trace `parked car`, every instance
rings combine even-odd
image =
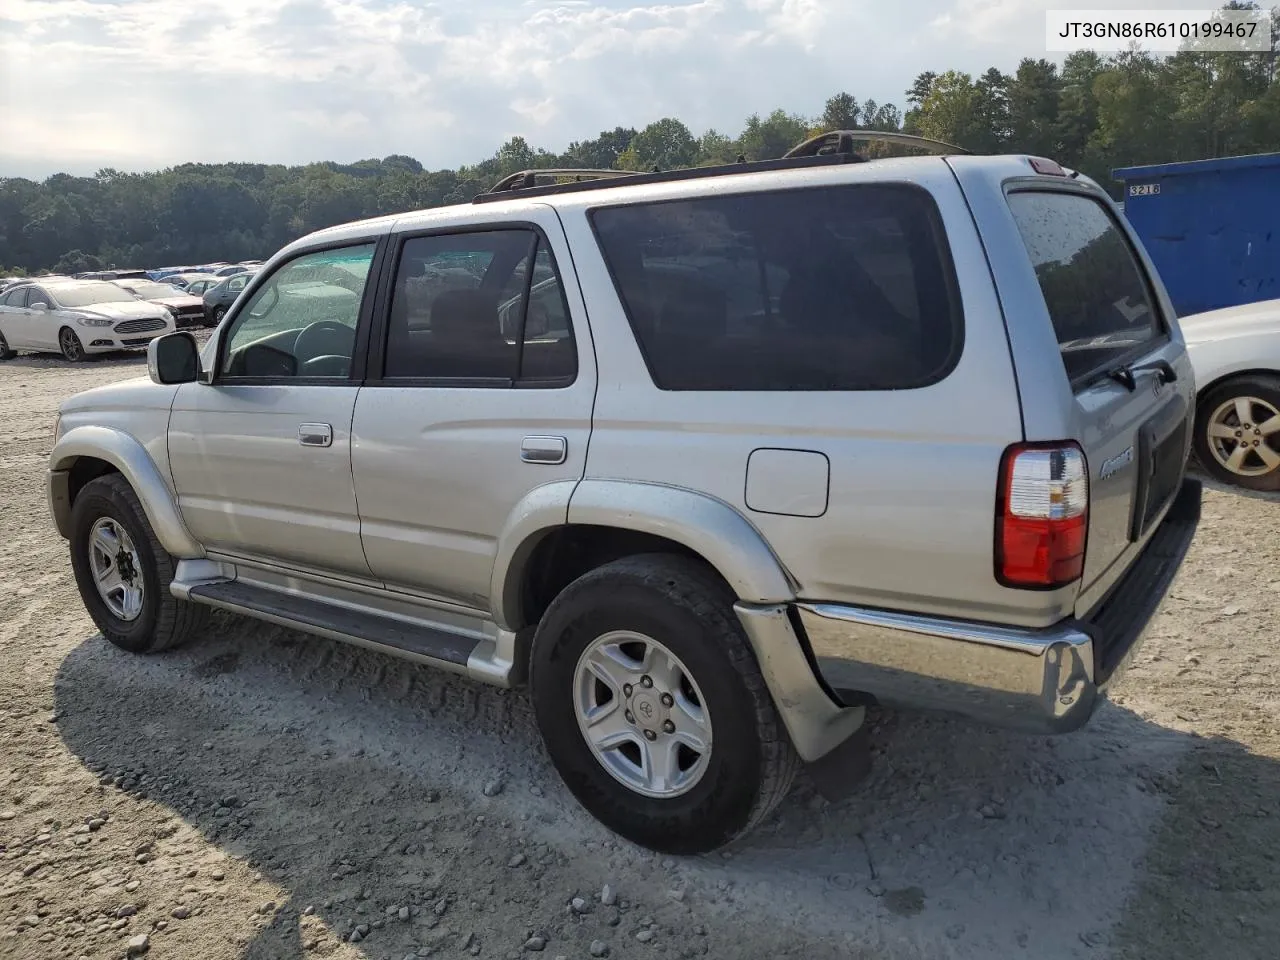
[[[171,266],[148,271],[148,277],[153,280],[167,282],[170,277],[181,274],[193,272],[194,268],[190,266]]]
[[[215,276],[222,277],[227,277],[251,270],[249,266],[241,264],[232,265],[221,267],[213,272]]]
[[[202,296],[204,292],[223,280],[211,274],[193,273],[195,272],[165,276],[163,282],[177,287],[194,296]]]
[[[206,325],[206,319],[202,299],[170,284],[146,280],[119,280],[114,283],[140,299],[158,304],[166,308],[171,313],[178,328]]]
[[[1262,491],[1280,491],[1280,298],[1195,314],[1180,318],[1199,393],[1194,446],[1197,460],[1208,473],[1220,481]]]
[[[148,271],[139,269],[110,269],[112,270],[83,272],[74,275],[74,279],[111,281],[119,279],[149,279]]]
[[[0,359],[10,359],[17,350],[60,352],[69,361],[81,361],[86,355],[146,346],[153,339],[176,329],[171,313],[162,306],[140,301],[128,292],[109,282],[59,279],[16,284],[0,295]]]
[[[255,271],[245,271],[222,279],[214,285],[206,288],[202,296],[205,314],[211,324],[216,326],[236,299],[255,275]]]
[[[949,155],[865,160],[845,146],[864,131],[806,143],[782,161],[538,186],[547,171],[527,172],[466,205],[334,226],[288,245],[256,275],[202,350],[183,332],[149,348],[150,383],[102,387],[63,402],[50,463],[50,503],[86,607],[107,640],[137,654],[161,651],[197,635],[208,607],[234,610],[506,686],[526,683],[549,755],[575,798],[610,828],[657,851],[712,850],[750,831],[786,794],[799,763],[825,759],[862,726],[868,702],[937,709],[1016,729],[1055,734],[1083,726],[1131,658],[1181,563],[1199,522],[1200,484],[1185,477],[1196,385],[1177,320],[1143,248],[1096,183],[1040,158],[962,156],[933,141],[906,140]],[[539,317],[514,323],[508,304],[535,283]]]

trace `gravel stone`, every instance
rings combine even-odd
[[[399,920],[406,923],[411,917],[411,912],[409,906],[401,906],[396,913]]]
[[[137,907],[132,904],[124,904],[115,911],[115,916],[118,918],[123,918],[132,916],[137,914]]]
[[[527,861],[526,856],[522,853],[518,853],[512,856],[508,862],[508,867],[515,868],[524,865]]]
[[[483,794],[487,797],[494,797],[502,793],[505,784],[500,780],[496,779],[486,783],[483,788]]]
[[[579,914],[584,914],[590,911],[590,904],[582,897],[574,897],[571,902],[570,906],[574,913]]]
[[[651,941],[654,937],[653,930],[645,929],[640,931],[636,934],[636,938],[639,942],[646,943]]]
[[[608,956],[609,952],[609,946],[603,941],[599,940],[595,940],[590,944],[589,951],[591,956],[595,958],[602,958]]]
[[[617,901],[617,893],[615,888],[609,884],[604,884],[600,897],[601,903],[605,906],[613,906]]]
[[[126,957],[134,957],[142,955],[148,952],[150,948],[149,936],[145,934],[141,934],[129,939],[126,945]]]
[[[528,952],[541,952],[546,949],[547,942],[546,938],[540,935],[534,935],[527,940],[523,945],[523,949]]]
[[[175,908],[171,912],[171,916],[176,919],[184,920],[190,917],[191,913],[190,909],[185,906],[180,906]]]

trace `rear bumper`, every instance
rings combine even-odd
[[[796,609],[822,682],[838,702],[849,707],[870,697],[885,704],[946,711],[1003,727],[1039,733],[1067,732],[1086,723],[1108,686],[1119,678],[1139,647],[1145,631],[1168,590],[1191,544],[1200,516],[1201,484],[1187,478],[1156,532],[1110,593],[1083,619],[1070,619],[1040,630],[918,616],[835,604],[801,603]]]

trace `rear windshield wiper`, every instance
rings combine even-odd
[[[1121,365],[1107,371],[1106,375],[1132,392],[1136,389],[1136,376],[1141,373],[1152,371],[1157,374],[1161,383],[1166,384],[1175,382],[1177,378],[1176,370],[1167,360],[1161,359],[1146,364],[1135,366]]]

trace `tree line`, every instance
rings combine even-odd
[[[662,118],[641,129],[618,127],[555,152],[533,147],[521,136],[511,138],[486,160],[456,169],[428,170],[411,156],[397,155],[345,164],[324,161],[300,166],[255,163],[183,164],[159,172],[129,173],[104,168],[90,178],[56,174],[40,182],[19,178],[0,178],[0,274],[50,270],[54,272],[264,258],[298,236],[323,227],[365,217],[468,201],[505,175],[527,168],[575,167],[653,170],[776,158],[802,140],[825,130],[860,129],[906,132],[956,144],[978,153],[1018,152],[1051,157],[1117,190],[1109,172],[1116,167],[1280,150],[1280,96],[1273,42],[1270,54],[1184,52],[1163,58],[1136,50],[1108,57],[1085,51],[1067,56],[1061,68],[1045,59],[1024,59],[1012,74],[992,68],[977,77],[957,71],[921,73],[905,93],[906,110],[841,92],[830,97],[817,117],[778,111],[750,117],[735,136],[712,129],[697,135],[676,117]]]

